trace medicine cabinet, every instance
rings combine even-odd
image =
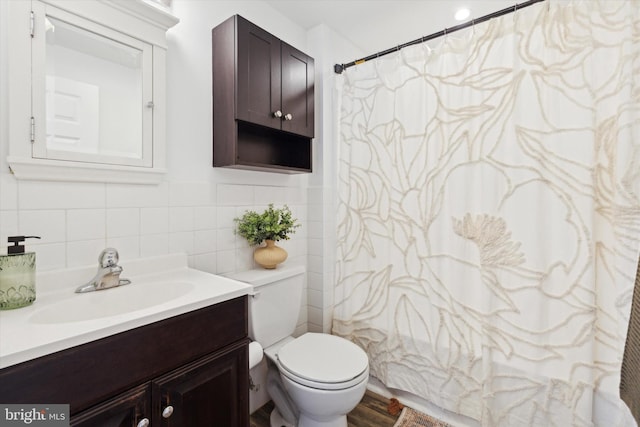
[[[34,0],[9,3],[9,66],[9,166],[17,179],[30,179],[141,183],[156,183],[161,181],[166,165],[165,139],[166,31],[179,20],[159,6],[140,0],[115,1],[85,0]]]

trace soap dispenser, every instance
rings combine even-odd
[[[35,284],[36,256],[35,252],[25,252],[25,246],[20,244],[29,238],[34,238],[41,239],[37,236],[13,236],[8,238],[8,242],[14,244],[7,247],[7,255],[0,255],[0,310],[5,310],[23,307],[31,304],[36,298]]]

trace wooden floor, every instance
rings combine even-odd
[[[392,416],[387,411],[389,400],[372,392],[367,391],[362,401],[352,412],[347,415],[348,423],[348,427],[392,427],[400,415]],[[251,415],[250,427],[269,427],[269,417],[274,405],[271,401]]]

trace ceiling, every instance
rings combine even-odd
[[[357,47],[361,49],[364,56],[402,44],[461,23],[453,18],[455,11],[462,7],[471,9],[471,15],[466,21],[515,5],[518,0],[264,0],[290,19],[308,30],[320,24],[325,24],[349,40]]]

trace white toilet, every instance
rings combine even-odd
[[[235,274],[230,277],[254,285],[254,294],[249,300],[249,337],[262,345],[270,365],[267,380],[267,390],[276,407],[271,415],[271,426],[326,427],[347,427],[346,414],[356,407],[365,393],[369,374],[368,357],[362,349],[348,340],[328,334],[306,333],[297,338],[291,336],[298,320],[305,277],[304,266],[285,266],[272,270],[252,270]]]

